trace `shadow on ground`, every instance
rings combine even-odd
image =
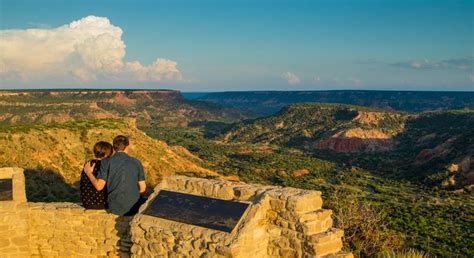
[[[26,193],[28,202],[81,202],[80,195],[80,191],[78,187],[73,187],[79,183],[77,182],[72,185],[66,182],[63,176],[53,170],[47,169],[25,169],[24,173],[25,175]]]

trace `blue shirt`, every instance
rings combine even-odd
[[[106,181],[107,189],[107,198],[109,210],[112,213],[119,215],[123,215],[129,211],[139,199],[140,195],[138,185],[138,181],[143,181],[145,180],[143,167],[140,161],[130,156],[124,152],[117,152],[109,158],[102,161],[100,165],[100,169],[97,178]]]

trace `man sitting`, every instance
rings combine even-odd
[[[107,184],[107,199],[109,210],[112,213],[119,215],[131,216],[137,213],[140,205],[144,203],[146,199],[142,197],[145,194],[146,188],[143,165],[139,160],[128,155],[128,151],[130,147],[129,139],[125,136],[119,135],[113,139],[113,147],[115,151],[114,155],[107,159],[103,160],[100,164],[99,172],[96,178],[93,174],[95,164],[91,166],[89,162],[84,166],[84,170],[95,188],[99,191],[103,189]]]

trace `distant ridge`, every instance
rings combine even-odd
[[[186,100],[179,91],[165,89],[161,90],[157,89],[149,90],[136,89],[132,90],[120,89],[96,89],[92,90],[80,89],[60,89],[42,90],[36,89],[32,90],[0,91],[0,125],[41,124],[52,122],[60,122],[96,119],[129,117],[136,118],[138,126],[142,127],[155,126],[186,126],[192,122],[221,121],[233,122],[246,117],[244,113],[235,108],[230,108],[207,102]]]
[[[150,88],[146,89],[126,88],[36,88],[34,89],[0,89],[0,91],[4,91],[9,92],[7,91],[16,92],[39,92],[43,91],[54,92],[59,91],[57,92],[68,91],[171,91],[180,92],[179,90],[167,89],[154,89]]]
[[[434,110],[461,109],[467,108],[474,109],[474,91],[402,91],[368,90],[325,90],[323,91],[244,91],[240,92],[236,91],[209,93],[196,99],[212,102],[223,105],[236,107],[258,111],[266,115],[275,113],[283,107],[293,103],[312,102],[318,102],[348,104],[391,110],[414,112],[420,112]]]

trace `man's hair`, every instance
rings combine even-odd
[[[94,145],[93,150],[95,157],[99,159],[111,156],[113,152],[112,145],[108,142],[103,141],[99,141]]]
[[[116,151],[121,151],[125,150],[125,148],[129,145],[129,141],[128,137],[121,135],[117,136],[113,139],[113,149]]]

